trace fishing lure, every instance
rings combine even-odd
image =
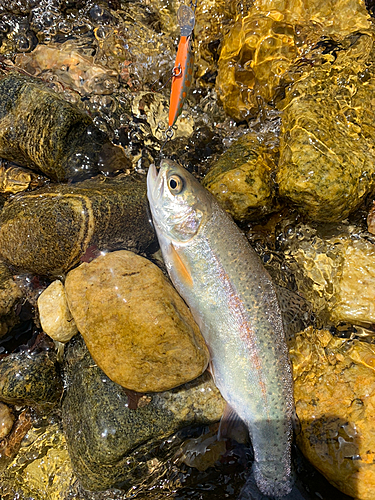
[[[193,31],[195,23],[195,13],[196,3],[190,7],[184,4],[179,7],[177,15],[178,22],[180,26],[181,34],[175,63],[172,74],[172,79],[167,136],[172,132],[172,128],[182,111],[183,105],[191,85],[193,73],[194,59],[194,55],[192,51],[192,43]]]

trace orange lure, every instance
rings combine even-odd
[[[192,43],[192,33],[195,20],[194,11],[185,5],[182,5],[179,10],[180,18],[183,14],[186,16],[190,16],[187,22],[184,18],[181,22],[181,35],[174,67],[173,69],[171,90],[169,112],[169,120],[168,124],[170,129],[174,125],[182,110],[183,105],[186,98],[192,82],[194,62],[194,56],[191,49]]]

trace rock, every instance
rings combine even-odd
[[[334,322],[345,321],[358,325],[363,324],[368,326],[375,324],[375,245],[364,239],[353,239],[346,247],[343,253],[343,262],[340,279],[337,288],[336,301],[331,313],[331,318]]]
[[[367,220],[368,230],[371,234],[375,234],[375,202],[374,202],[368,214]]]
[[[216,84],[218,94],[227,113],[237,120],[242,120],[256,116],[260,108],[268,103],[272,105],[278,99],[289,79],[288,71],[298,58],[311,59],[312,66],[316,64],[316,52],[321,53],[325,50],[324,41],[333,39],[339,41],[350,33],[370,29],[370,18],[363,0],[340,0],[334,3],[329,3],[316,0],[307,3],[296,0],[255,0],[249,8],[240,13],[224,37],[221,49]]]
[[[0,260],[0,338],[5,336],[19,321],[19,319],[16,313],[17,305],[20,304],[23,297],[23,294],[20,288],[14,280],[11,272],[5,262]]]
[[[121,149],[113,145],[105,134],[95,127],[91,118],[77,107],[62,98],[39,79],[30,77],[14,72],[0,79],[0,156],[21,165],[37,169],[53,180],[60,182],[71,179],[82,180],[105,170],[113,172],[118,169],[129,167],[130,163]]]
[[[0,403],[0,440],[4,439],[10,432],[12,429],[15,419],[15,418],[12,411],[9,406],[3,403]]]
[[[155,242],[155,235],[149,222],[146,193],[146,180],[144,176],[138,175],[122,175],[112,178],[101,176],[71,185],[53,185],[27,193],[21,193],[8,202],[0,214],[0,254],[15,267],[37,274],[44,275],[60,276],[79,263],[88,249],[110,250],[121,248],[138,251],[143,251]]]
[[[375,107],[372,98],[375,88],[375,66],[371,63],[375,53],[373,46],[374,38],[369,34],[362,34],[355,38],[349,37],[343,42],[347,49],[342,51],[336,60],[314,67],[309,66],[297,82],[292,85],[280,107],[283,111],[282,120],[279,169],[276,178],[279,188],[280,195],[296,206],[299,211],[315,221],[340,221],[344,219],[359,206],[373,187],[375,182],[375,123],[371,118]],[[350,92],[347,84],[350,80]]]
[[[65,293],[64,287],[60,280],[56,280],[47,287],[38,298],[38,308],[40,321],[43,331],[53,339],[53,340],[64,343],[69,341],[78,331],[73,318],[70,312]]]
[[[150,479],[150,471],[161,477],[166,472],[163,467],[158,471],[157,465],[166,451],[159,445],[163,439],[188,426],[206,425],[220,419],[225,403],[207,372],[197,379],[171,391],[159,393],[139,394],[125,390],[110,380],[92,360],[80,336],[75,336],[68,345],[66,351],[67,373],[67,389],[62,408],[63,426],[74,471],[84,487],[90,490],[103,490],[113,486],[125,489]],[[169,443],[175,442],[170,438]]]
[[[53,352],[48,351],[34,352],[29,353],[25,351],[11,354],[0,361],[0,400],[6,403],[35,406],[38,408],[47,408],[52,406],[58,401],[61,396],[63,388],[61,378],[57,367],[56,356]]]
[[[43,500],[60,500],[67,497],[71,486],[76,480],[73,474],[65,438],[59,423],[52,422],[47,425],[32,427],[25,437],[17,454],[2,472],[1,479],[1,489],[13,498]]]
[[[375,248],[374,244],[358,233],[358,228],[346,225],[335,226],[333,230],[323,226],[316,228],[303,224],[299,224],[290,235],[283,249],[285,253],[287,266],[293,273],[299,293],[311,303],[321,322],[337,323],[345,321],[357,325],[363,325],[369,327],[375,322],[375,307],[373,298],[375,294]]]
[[[204,179],[203,184],[217,199],[223,208],[230,213],[235,220],[242,222],[252,219],[260,218],[273,210],[274,185],[270,176],[276,167],[271,151],[261,144],[257,138],[256,134],[246,134],[230,146],[227,150],[212,167]]]
[[[375,423],[373,418],[375,401],[375,346],[356,340],[351,341],[333,337],[327,330],[314,330],[311,326],[296,337],[290,348],[290,354],[293,365],[295,402],[301,430],[297,437],[297,444],[309,461],[336,487],[344,493],[359,500],[373,500],[375,493],[375,472],[373,464],[375,457]]]
[[[11,166],[5,166],[4,164],[0,164],[0,193],[7,194],[15,194],[24,191],[32,187],[35,188],[39,186],[40,182],[36,173],[21,167]]]
[[[146,259],[129,251],[117,251],[100,256],[89,264],[84,263],[68,273],[65,283],[66,294],[71,312],[79,331],[83,336],[90,352],[95,361],[110,379],[128,389],[140,392],[164,391],[178,386],[201,375],[207,366],[209,358],[208,351],[202,336],[187,306],[157,266]]]
[[[49,45],[38,45],[32,52],[17,54],[15,61],[16,66],[25,70],[28,74],[33,76],[42,77],[46,80],[52,75],[57,78],[60,83],[78,92],[82,95],[93,95],[111,94],[118,88],[119,84],[118,80],[119,76],[117,72],[98,64],[94,64],[94,56],[83,55],[72,48],[71,44],[67,43],[61,43],[57,46]]]

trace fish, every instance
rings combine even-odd
[[[227,212],[221,208],[216,199],[183,167],[166,158],[161,160],[159,174],[154,165],[150,166],[147,177],[147,192],[153,223],[167,270],[175,287],[188,305],[204,337],[210,353],[210,367],[215,383],[227,404],[226,414],[228,419],[239,418],[248,429],[254,452],[252,474],[259,489],[266,496],[278,498],[288,494],[293,486],[291,462],[291,444],[293,432],[294,408],[292,375],[279,304],[271,278],[254,250]]]
[[[182,111],[183,105],[191,86],[194,66],[194,55],[192,51],[192,35],[195,23],[195,17],[194,10],[189,6],[182,4],[179,9],[178,14],[178,21],[180,26],[181,32],[176,58],[172,74],[172,79],[169,109],[168,125],[170,129],[175,123]]]

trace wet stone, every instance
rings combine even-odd
[[[21,299],[23,298],[23,294],[21,290],[15,282],[11,273],[6,263],[0,260],[0,338],[6,335],[19,321],[16,311],[17,305],[21,303]]]
[[[152,462],[163,450],[158,447],[163,439],[188,426],[204,425],[220,420],[225,404],[208,373],[204,373],[201,377],[174,390],[158,393],[140,394],[125,390],[110,380],[94,362],[80,337],[76,336],[68,345],[66,353],[67,373],[67,389],[62,408],[63,426],[74,471],[84,488],[91,490],[103,490],[115,485],[125,489],[138,484],[149,475]]]
[[[10,407],[3,403],[0,403],[0,440],[4,439],[10,432],[13,426],[15,419],[15,418],[12,411]]]
[[[362,203],[375,184],[375,147],[374,138],[375,124],[372,118],[374,109],[373,96],[375,88],[375,67],[371,62],[374,56],[374,35],[362,34],[357,37],[348,37],[344,42],[347,48],[332,62],[332,55],[327,56],[328,61],[321,65],[307,67],[299,80],[290,87],[283,102],[279,106],[282,111],[282,120],[279,169],[276,178],[281,196],[285,198],[301,212],[314,221],[337,222],[343,220]]]
[[[60,182],[71,179],[81,180],[106,170],[112,171],[127,167],[131,164],[120,148],[113,146],[106,135],[94,126],[92,119],[81,110],[61,97],[40,80],[13,72],[0,79],[0,156],[21,165],[37,169],[53,180]]]
[[[204,179],[203,184],[216,198],[224,209],[230,213],[234,219],[241,222],[253,219],[257,219],[273,210],[274,185],[271,179],[271,174],[276,168],[274,154],[260,143],[255,134],[247,134],[233,144],[229,148],[212,167]]]
[[[149,221],[146,193],[146,178],[141,175],[120,175],[114,178],[100,176],[70,185],[53,185],[28,193],[19,194],[6,205],[0,215],[0,254],[9,262],[16,267],[36,274],[58,276],[66,272],[79,263],[80,259],[85,259],[85,253],[91,249],[108,250],[123,248],[139,252],[147,249],[156,239]]]
[[[171,389],[200,376],[207,367],[209,356],[204,340],[187,306],[158,267],[148,260],[131,252],[123,250],[106,254],[98,257],[90,263],[84,263],[68,273],[65,283],[66,294],[70,310],[78,329],[82,335],[93,358],[110,379],[124,387],[139,392],[156,392]]]
[[[351,497],[362,500],[373,500],[375,493],[375,473],[374,469],[375,447],[375,425],[373,416],[375,401],[375,350],[373,345],[357,340],[350,340],[334,337],[326,330],[315,330],[310,327],[296,336],[290,347],[290,355],[293,366],[294,382],[294,394],[297,414],[302,429],[297,435],[297,444],[309,461],[338,489]]]
[[[9,355],[0,361],[0,401],[11,404],[17,404],[35,406],[40,408],[49,407],[56,403],[62,395],[62,382],[59,371],[57,367],[56,356],[53,352],[46,351],[29,353],[24,351],[23,352],[15,353]]]
[[[78,331],[69,309],[63,284],[60,280],[56,280],[48,286],[38,298],[38,309],[40,322],[44,332],[55,341],[64,343],[70,340]]]

